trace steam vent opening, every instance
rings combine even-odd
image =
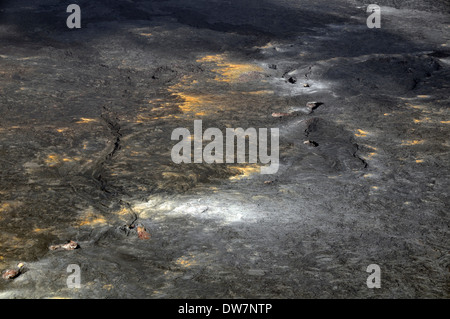
[[[450,2],[443,0],[368,1],[364,0],[115,0],[107,1],[9,0],[0,2],[0,273],[0,298],[5,299],[233,299],[234,305],[238,299],[263,299],[260,304],[270,304],[275,299],[449,299],[449,282],[450,54]],[[187,302],[173,303],[173,312],[208,311],[207,301],[204,308],[191,308]],[[246,312],[275,314],[278,309],[256,308],[256,304]],[[212,314],[238,311],[221,305]]]

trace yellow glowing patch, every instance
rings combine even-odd
[[[214,101],[214,97],[206,95],[197,95],[189,94],[185,92],[174,92],[172,94],[184,100],[179,106],[183,113],[193,113],[195,114],[200,113],[201,115],[205,115],[209,112],[215,108],[213,107]]]
[[[79,161],[82,159],[79,157],[63,157],[59,155],[55,154],[50,154],[44,161],[47,165],[52,166],[54,166],[63,162],[68,162]]]
[[[221,68],[214,70],[221,74],[221,77],[217,78],[216,76],[216,80],[226,82],[233,82],[239,79],[243,74],[253,72],[261,72],[264,70],[260,67],[249,64],[239,64],[225,63],[217,65]]]
[[[228,179],[233,180],[238,180],[249,177],[250,176],[256,173],[259,173],[261,168],[260,167],[259,165],[255,164],[251,164],[243,167],[239,166],[230,166],[231,169],[235,169],[239,171],[239,175],[232,176]]]
[[[98,122],[98,120],[96,119],[91,118],[87,118],[81,117],[83,118],[79,118],[81,119],[75,123],[77,123],[81,124],[85,123],[89,123]]]
[[[356,130],[359,132],[354,134],[356,135],[354,136],[361,137],[366,137],[369,133],[360,129]]]
[[[450,124],[450,121],[440,121],[440,123],[445,124]]]
[[[180,106],[181,110],[184,112],[190,112],[197,108],[203,104],[207,101],[204,97],[198,96],[189,95],[184,93],[179,92],[174,95],[176,95],[182,98],[184,101]]]
[[[40,233],[54,231],[53,227],[43,228],[41,228],[37,227],[33,229],[33,232],[36,233]]]
[[[369,148],[375,151],[379,149],[378,148],[373,146],[367,145],[364,146],[368,148]]]
[[[22,203],[18,201],[12,201],[10,202],[4,202],[0,204],[0,213],[7,213],[16,208],[22,205]],[[1,244],[0,242],[0,246],[1,248]]]
[[[413,120],[415,124],[416,123],[429,122],[431,119],[428,117],[421,119],[415,119]]]
[[[184,116],[205,116],[215,112],[219,109],[224,109],[222,102],[227,96],[215,94],[208,94],[200,93],[197,91],[193,92],[189,92],[192,88],[192,76],[184,76],[182,80],[178,83],[169,87],[168,91],[172,93],[172,95],[183,101],[177,103],[179,107],[184,114]],[[173,116],[177,118],[179,116]]]
[[[372,189],[377,190],[380,188],[377,186],[371,186]]]
[[[116,215],[123,216],[129,214],[128,208],[127,210],[125,207],[115,213],[118,214]]]
[[[111,284],[105,284],[102,288],[108,290],[109,292],[112,288],[113,290],[113,285]]]
[[[270,90],[258,90],[260,91],[256,91],[246,92],[247,94],[256,95],[265,95],[274,94],[274,91]]]
[[[196,60],[196,62],[212,62],[217,63],[223,61],[223,55],[219,55],[219,54],[217,55],[208,55]]]
[[[425,161],[421,159],[418,159],[414,161],[417,163],[422,163]]]
[[[149,37],[152,36],[152,33],[140,33],[141,36]]]
[[[197,85],[198,81],[192,75],[185,76],[176,84],[169,87],[168,91],[180,101],[176,103],[185,116],[207,116],[221,109],[225,109],[230,102],[234,104],[234,99],[231,99],[229,94],[199,91]],[[196,61],[200,63],[209,63],[211,70],[217,74],[213,81],[224,82],[234,82],[239,80],[244,81],[254,78],[264,71],[261,67],[251,64],[230,62],[225,54],[200,56]],[[260,95],[269,94],[273,94],[273,91],[269,91],[259,90],[261,91],[248,92],[248,94]],[[237,93],[242,95],[242,92]]]
[[[153,120],[156,118],[154,117],[149,117],[142,115],[138,115],[136,118],[136,122],[138,123],[142,123],[146,121]]]
[[[408,146],[423,144],[424,142],[424,140],[404,140],[401,145]]]
[[[0,207],[0,212],[3,211],[9,210],[11,208],[11,204],[6,202],[5,202],[1,204]]]
[[[261,67],[256,65],[249,64],[235,63],[228,61],[224,54],[220,54],[216,55],[209,55],[204,57],[197,60],[197,62],[203,62],[214,63],[218,67],[212,70],[218,73],[221,75],[215,78],[216,81],[225,82],[234,82],[239,79],[242,75],[253,72],[262,72],[265,70]]]
[[[96,214],[92,212],[87,212],[89,213],[86,213],[82,220],[78,223],[78,226],[87,226],[85,225],[91,226],[95,226],[107,223],[105,218],[103,216]]]
[[[69,129],[67,128],[59,128],[58,130],[57,128],[57,132],[61,133]]]
[[[427,95],[417,95],[417,98],[428,98],[431,96]]]
[[[197,264],[197,263],[194,258],[196,256],[191,255],[189,256],[182,256],[178,258],[175,262],[178,265],[187,268]]]
[[[52,166],[53,166],[61,162],[60,156],[55,154],[50,154],[52,155],[48,155],[48,157],[44,160],[47,165]]]
[[[406,103],[406,106],[416,109],[421,110],[423,110],[427,109],[427,106],[421,105],[414,105],[410,103]]]
[[[153,98],[155,99],[151,99],[147,102],[151,104],[154,103],[163,102],[163,99],[159,98]]]

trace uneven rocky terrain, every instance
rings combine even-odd
[[[0,280],[0,298],[449,298],[449,168],[450,6],[448,1],[377,1],[381,8],[381,28],[366,27],[368,1],[224,0],[156,0],[72,1],[81,7],[81,29],[66,28],[67,6],[72,2],[16,0],[0,3],[0,264],[2,272],[23,262],[22,273],[14,279]],[[280,128],[280,167],[276,174],[260,175],[260,164],[176,164],[171,160],[172,130],[185,127],[193,132],[194,120],[203,120],[203,128]],[[381,267],[381,288],[369,289],[366,283],[370,263]],[[81,267],[81,288],[67,287],[70,263]],[[79,243],[76,250],[48,249],[69,240]],[[320,102],[310,112],[305,104],[313,101]]]

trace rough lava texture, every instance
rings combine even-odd
[[[0,270],[4,271],[23,261],[25,268],[16,279],[0,280],[0,298],[449,298],[449,150],[450,23],[448,1],[377,1],[381,8],[381,29],[369,29],[366,25],[368,1],[227,0],[74,1],[81,6],[82,28],[70,30],[66,26],[66,3],[54,0],[1,1],[0,17]],[[172,130],[184,126],[192,132],[194,120],[202,119],[204,128],[280,128],[280,168],[275,175],[260,175],[260,164],[176,164],[171,161]],[[81,267],[81,288],[67,288],[67,266],[74,263]],[[366,284],[370,263],[381,267],[381,289],[369,289]],[[49,250],[49,246],[75,241],[78,249]],[[272,117],[273,113],[288,113],[293,116]],[[308,109],[307,102],[320,102]]]

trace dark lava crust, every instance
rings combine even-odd
[[[183,0],[77,1],[81,8],[81,29],[66,28],[66,2],[56,1],[4,0],[0,6],[0,263],[1,271],[24,262],[24,270],[15,280],[0,280],[0,298],[449,298],[449,132],[450,37],[448,1],[377,1],[381,8],[381,29],[369,29],[366,25],[368,0],[324,1],[268,0],[189,1]],[[176,164],[171,161],[172,131],[182,126],[192,131],[194,120],[202,119],[204,128],[280,128],[280,168],[275,175],[260,175],[258,165],[232,164]],[[71,289],[66,285],[68,264],[81,266],[81,288]],[[369,289],[366,284],[370,263],[381,267],[381,289]],[[81,246],[73,251],[50,251],[48,246],[74,240]],[[150,235],[149,239],[138,238],[144,228]],[[307,102],[321,102],[308,110]],[[274,118],[271,113],[289,114]]]

